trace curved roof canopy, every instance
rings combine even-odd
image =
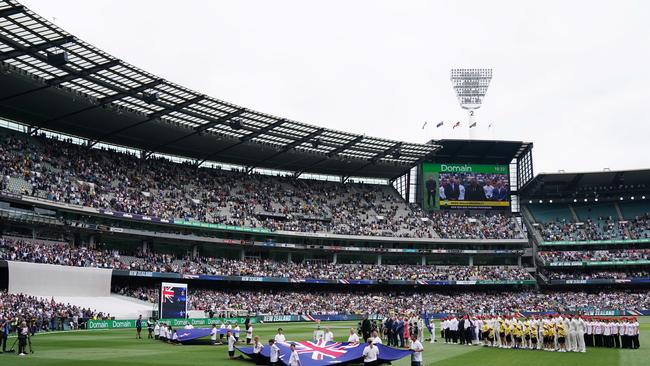
[[[215,161],[255,167],[346,176],[362,176],[388,178],[397,177],[417,163],[431,156],[440,147],[430,144],[416,144],[371,137],[323,128],[270,115],[216,99],[151,74],[112,56],[80,40],[13,0],[0,0],[0,111],[0,116],[31,125],[34,133],[41,129],[63,132],[90,139],[91,143],[104,142],[137,148],[150,153],[159,152],[192,158],[198,162]]]

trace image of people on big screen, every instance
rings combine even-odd
[[[509,183],[507,175],[501,174],[471,173],[439,173],[440,179],[440,186],[438,190],[439,201],[507,201],[509,196]]]

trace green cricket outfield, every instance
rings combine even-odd
[[[90,365],[94,366],[143,365],[169,365],[254,366],[249,360],[228,360],[226,346],[196,345],[175,346],[147,339],[135,339],[135,330],[131,329],[76,331],[36,335],[31,339],[35,353],[25,356],[18,356],[14,353],[0,355],[0,365]],[[625,366],[650,365],[650,318],[641,318],[640,350],[606,349],[588,349],[587,353],[564,353],[524,350],[495,349],[475,346],[447,345],[439,342],[432,344],[425,341],[424,365],[485,366],[547,366],[613,366],[618,365]],[[288,340],[298,340],[311,339],[315,327],[315,323],[269,323],[255,325],[255,333],[266,343],[275,333],[278,327],[283,327]],[[349,328],[357,324],[352,322],[323,322],[321,326],[331,326],[337,340],[343,341],[347,340]],[[410,366],[410,359],[406,358],[393,363],[394,366]]]

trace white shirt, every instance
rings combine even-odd
[[[291,352],[291,355],[289,361],[289,365],[292,366],[296,366],[300,365],[299,357],[297,351],[295,350]]]
[[[254,327],[250,326],[249,327],[246,331],[246,338],[248,339],[252,339],[253,335],[253,328]]]
[[[254,353],[257,354],[261,353],[262,350],[264,346],[262,346],[264,345],[260,342],[254,344]]]
[[[228,351],[234,351],[234,345],[236,341],[235,337],[231,334],[228,339]]]
[[[216,327],[213,327],[211,330],[210,334],[211,336],[211,340],[215,341],[217,336],[217,331]]]
[[[334,338],[333,332],[329,331],[330,332],[326,332],[324,336],[324,340],[327,342],[331,342],[335,339]]]
[[[178,337],[177,332],[174,332],[172,338],[173,341],[177,341],[178,339]]]
[[[368,345],[363,349],[364,362],[372,362],[377,360],[379,354],[379,350],[377,346]]]
[[[279,357],[279,350],[280,352],[279,346],[278,348],[276,344],[272,344],[270,348],[270,362],[277,362]]]
[[[157,323],[154,327],[154,335],[158,335],[159,337],[160,333],[160,327]]]
[[[374,345],[378,344],[382,344],[382,341],[380,337],[379,336],[371,338],[372,341]]]
[[[315,331],[314,332],[314,341],[318,341],[319,339],[324,338],[324,331],[319,329]]]
[[[276,334],[274,338],[275,342],[285,342],[286,340],[284,334],[278,334],[280,333]]]
[[[359,343],[359,337],[356,333],[351,333],[348,339],[348,342],[355,343]]]
[[[422,351],[423,347],[419,340],[415,339],[412,343],[410,349],[414,351]],[[422,362],[423,357],[422,356],[422,352],[413,352],[411,356],[412,361],[417,362]]]

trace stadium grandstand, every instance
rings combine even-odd
[[[263,319],[330,319],[361,320],[367,313],[379,320],[396,314],[521,314],[528,315],[558,313],[629,316],[650,314],[650,170],[533,174],[533,143],[520,141],[440,139],[422,143],[409,143],[333,130],[264,113],[217,99],[147,72],[110,55],[72,35],[13,0],[0,1],[0,304],[36,319],[38,330],[61,330],[82,327],[100,319],[168,318],[162,303],[180,289],[186,307],[176,313],[178,318],[259,317]]]

